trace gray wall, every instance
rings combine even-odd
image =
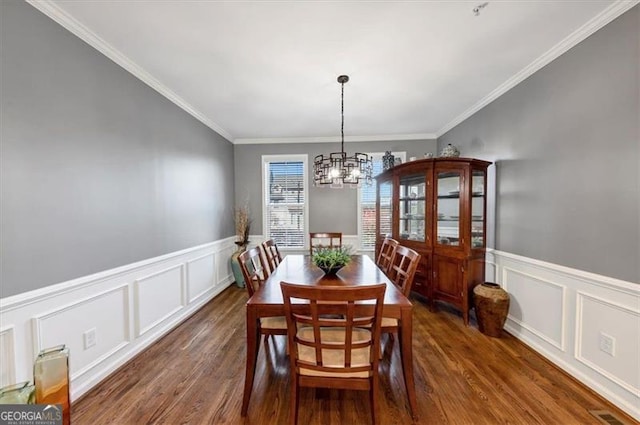
[[[320,143],[316,144],[301,143],[297,144],[234,145],[235,161],[236,200],[239,204],[248,200],[254,220],[251,234],[262,234],[262,215],[261,174],[262,155],[297,154],[308,154],[309,180],[309,231],[337,231],[349,235],[357,234],[357,189],[340,189],[316,188],[312,186],[311,175],[314,157],[319,154],[326,154],[340,150],[340,143]],[[345,142],[345,149],[348,153],[361,152],[405,151],[407,160],[412,156],[421,157],[427,152],[436,153],[436,140],[420,141],[358,142]],[[339,122],[336,122],[336,131],[339,131]],[[345,124],[348,132],[348,120]]]
[[[25,2],[3,0],[0,4],[1,26],[1,163],[1,273],[0,296],[4,297],[208,242],[233,235],[233,145]]]
[[[640,7],[636,6],[614,21],[438,139],[440,149],[449,142],[459,147],[463,155],[496,161],[496,249],[633,282],[640,282],[640,112],[639,108],[640,90]]]

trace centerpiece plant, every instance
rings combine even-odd
[[[327,274],[333,274],[346,265],[351,261],[351,255],[349,247],[333,248],[318,247],[312,255],[312,262]]]

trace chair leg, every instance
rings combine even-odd
[[[297,375],[291,377],[291,391],[290,396],[291,400],[290,405],[290,425],[297,425],[298,419],[299,394],[298,378]]]
[[[375,375],[371,378],[370,383],[371,387],[369,391],[370,396],[370,400],[372,423],[373,425],[377,425],[378,421],[378,417],[377,413],[378,407],[378,399],[379,395],[378,386],[379,384],[377,375]]]

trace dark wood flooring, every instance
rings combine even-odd
[[[284,354],[284,337],[271,338],[261,347],[253,392],[247,418],[240,417],[243,390],[245,358],[245,314],[246,290],[231,286],[185,322],[106,379],[72,406],[73,425],[135,424],[287,424],[289,410],[288,361]],[[555,367],[509,334],[498,340],[481,334],[473,321],[468,328],[463,325],[460,314],[440,304],[437,312],[431,312],[421,300],[414,300],[414,334],[413,339],[416,388],[419,406],[418,421],[411,420],[405,392],[397,341],[390,347],[386,338],[387,349],[381,367],[380,424],[600,424],[587,410],[607,408],[631,423],[637,423],[612,405]],[[367,424],[370,420],[368,394],[364,392],[302,389],[299,424],[303,425],[330,424]]]

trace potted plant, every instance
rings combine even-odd
[[[323,248],[321,247],[316,250],[312,256],[312,260],[314,264],[325,272],[325,274],[334,274],[351,261],[351,255],[348,248]]]

